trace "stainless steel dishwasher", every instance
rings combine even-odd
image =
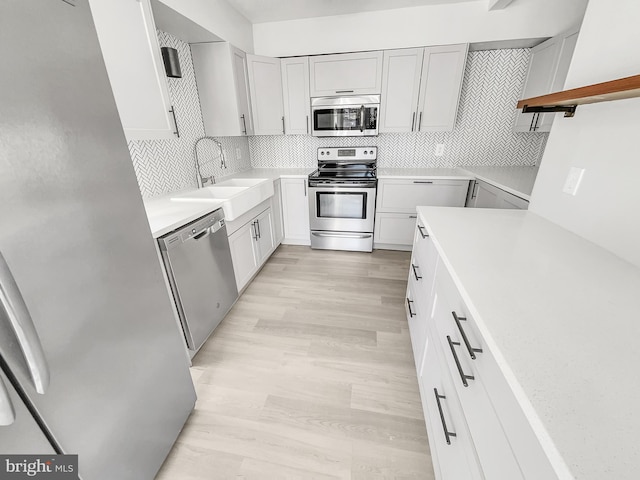
[[[160,249],[179,316],[189,349],[197,351],[202,345],[232,307],[238,296],[223,210],[219,209],[159,239]]]

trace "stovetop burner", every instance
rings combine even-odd
[[[318,148],[318,170],[309,175],[309,183],[328,183],[345,184],[354,183],[361,184],[363,183],[376,185],[376,165],[377,147],[335,148]]]

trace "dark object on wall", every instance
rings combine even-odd
[[[178,52],[175,48],[167,47],[162,47],[161,50],[165,69],[167,77],[178,78],[182,78],[178,54]]]

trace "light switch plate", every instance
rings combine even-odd
[[[435,151],[434,155],[437,156],[442,156],[444,153],[444,144],[440,143],[435,145]]]
[[[236,159],[239,160],[242,158],[242,153],[240,148],[236,148]]]
[[[563,188],[563,192],[572,195],[576,195],[580,184],[584,174],[585,170],[584,168],[575,167],[571,167]]]

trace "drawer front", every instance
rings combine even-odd
[[[557,479],[532,429],[491,353],[487,348],[474,320],[460,294],[449,272],[443,268],[438,273],[434,290],[438,300],[434,313],[434,325],[437,332],[438,342],[444,353],[447,369],[452,377],[457,392],[486,478],[502,480],[521,479]],[[474,378],[464,378],[468,386],[464,386],[462,377],[466,375]]]
[[[425,418],[436,478],[440,480],[473,480],[482,478],[473,447],[462,411],[454,388],[446,370],[442,364],[441,355],[435,342],[428,342],[419,379],[419,383],[425,414]]]
[[[464,207],[469,184],[468,180],[427,180],[387,179],[380,179],[378,183],[377,212],[416,213],[416,206],[441,206]]]

